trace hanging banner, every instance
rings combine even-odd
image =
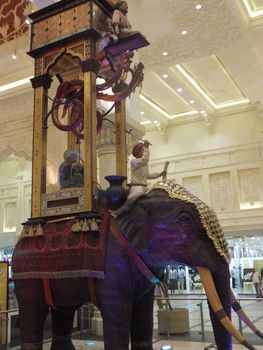
[[[0,338],[0,344],[6,344],[7,340],[7,314],[3,313],[1,313],[2,312],[7,310],[8,306],[8,263],[6,262],[0,262]]]

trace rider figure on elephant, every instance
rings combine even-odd
[[[150,154],[149,147],[150,143],[148,140],[144,140],[137,143],[133,146],[132,153],[133,157],[130,162],[131,168],[131,183],[128,185],[129,187],[127,198],[125,204],[114,212],[114,216],[119,216],[128,211],[136,200],[147,192],[147,179],[156,179],[163,176],[166,176],[166,171],[151,173],[149,171],[148,163],[150,158]]]

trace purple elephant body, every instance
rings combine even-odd
[[[166,265],[183,264],[193,267],[201,266],[209,269],[212,274],[216,290],[226,313],[230,318],[231,305],[229,269],[226,259],[218,252],[213,241],[208,236],[200,218],[200,214],[193,203],[187,203],[181,200],[170,198],[164,190],[154,190],[144,197],[137,200],[130,211],[117,219],[118,224],[128,240],[132,244],[149,267],[160,278]],[[105,278],[96,280],[96,296],[103,319],[104,329],[104,342],[105,350],[128,350],[130,341],[132,350],[152,350],[154,285],[139,271],[131,259],[122,248],[114,236],[110,235],[108,250],[106,258]],[[87,279],[83,278],[71,279],[51,280],[51,290],[56,310],[51,310],[53,325],[53,334],[51,350],[75,350],[71,340],[71,329],[75,310],[90,299]],[[21,350],[42,350],[42,344],[43,324],[49,309],[45,301],[42,282],[38,278],[27,280],[15,280],[16,292],[20,308],[21,328]],[[219,350],[232,350],[232,342],[230,334],[222,325],[215,312],[210,308],[210,313],[217,346]]]

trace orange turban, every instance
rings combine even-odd
[[[138,143],[134,145],[132,151],[132,155],[136,158],[140,158],[142,154],[142,151],[144,147],[144,143],[142,142],[138,142]]]

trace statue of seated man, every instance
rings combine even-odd
[[[80,157],[79,152],[73,149],[67,149],[64,153],[64,160],[60,166],[59,169],[59,181],[60,187],[61,189],[65,188],[76,187],[83,187],[84,185],[84,169],[83,164],[80,163]]]
[[[112,16],[112,26],[114,34],[115,34],[119,37],[125,36],[130,34],[131,32],[132,27],[127,18],[128,9],[128,5],[127,1],[120,1],[115,5],[115,9]]]

